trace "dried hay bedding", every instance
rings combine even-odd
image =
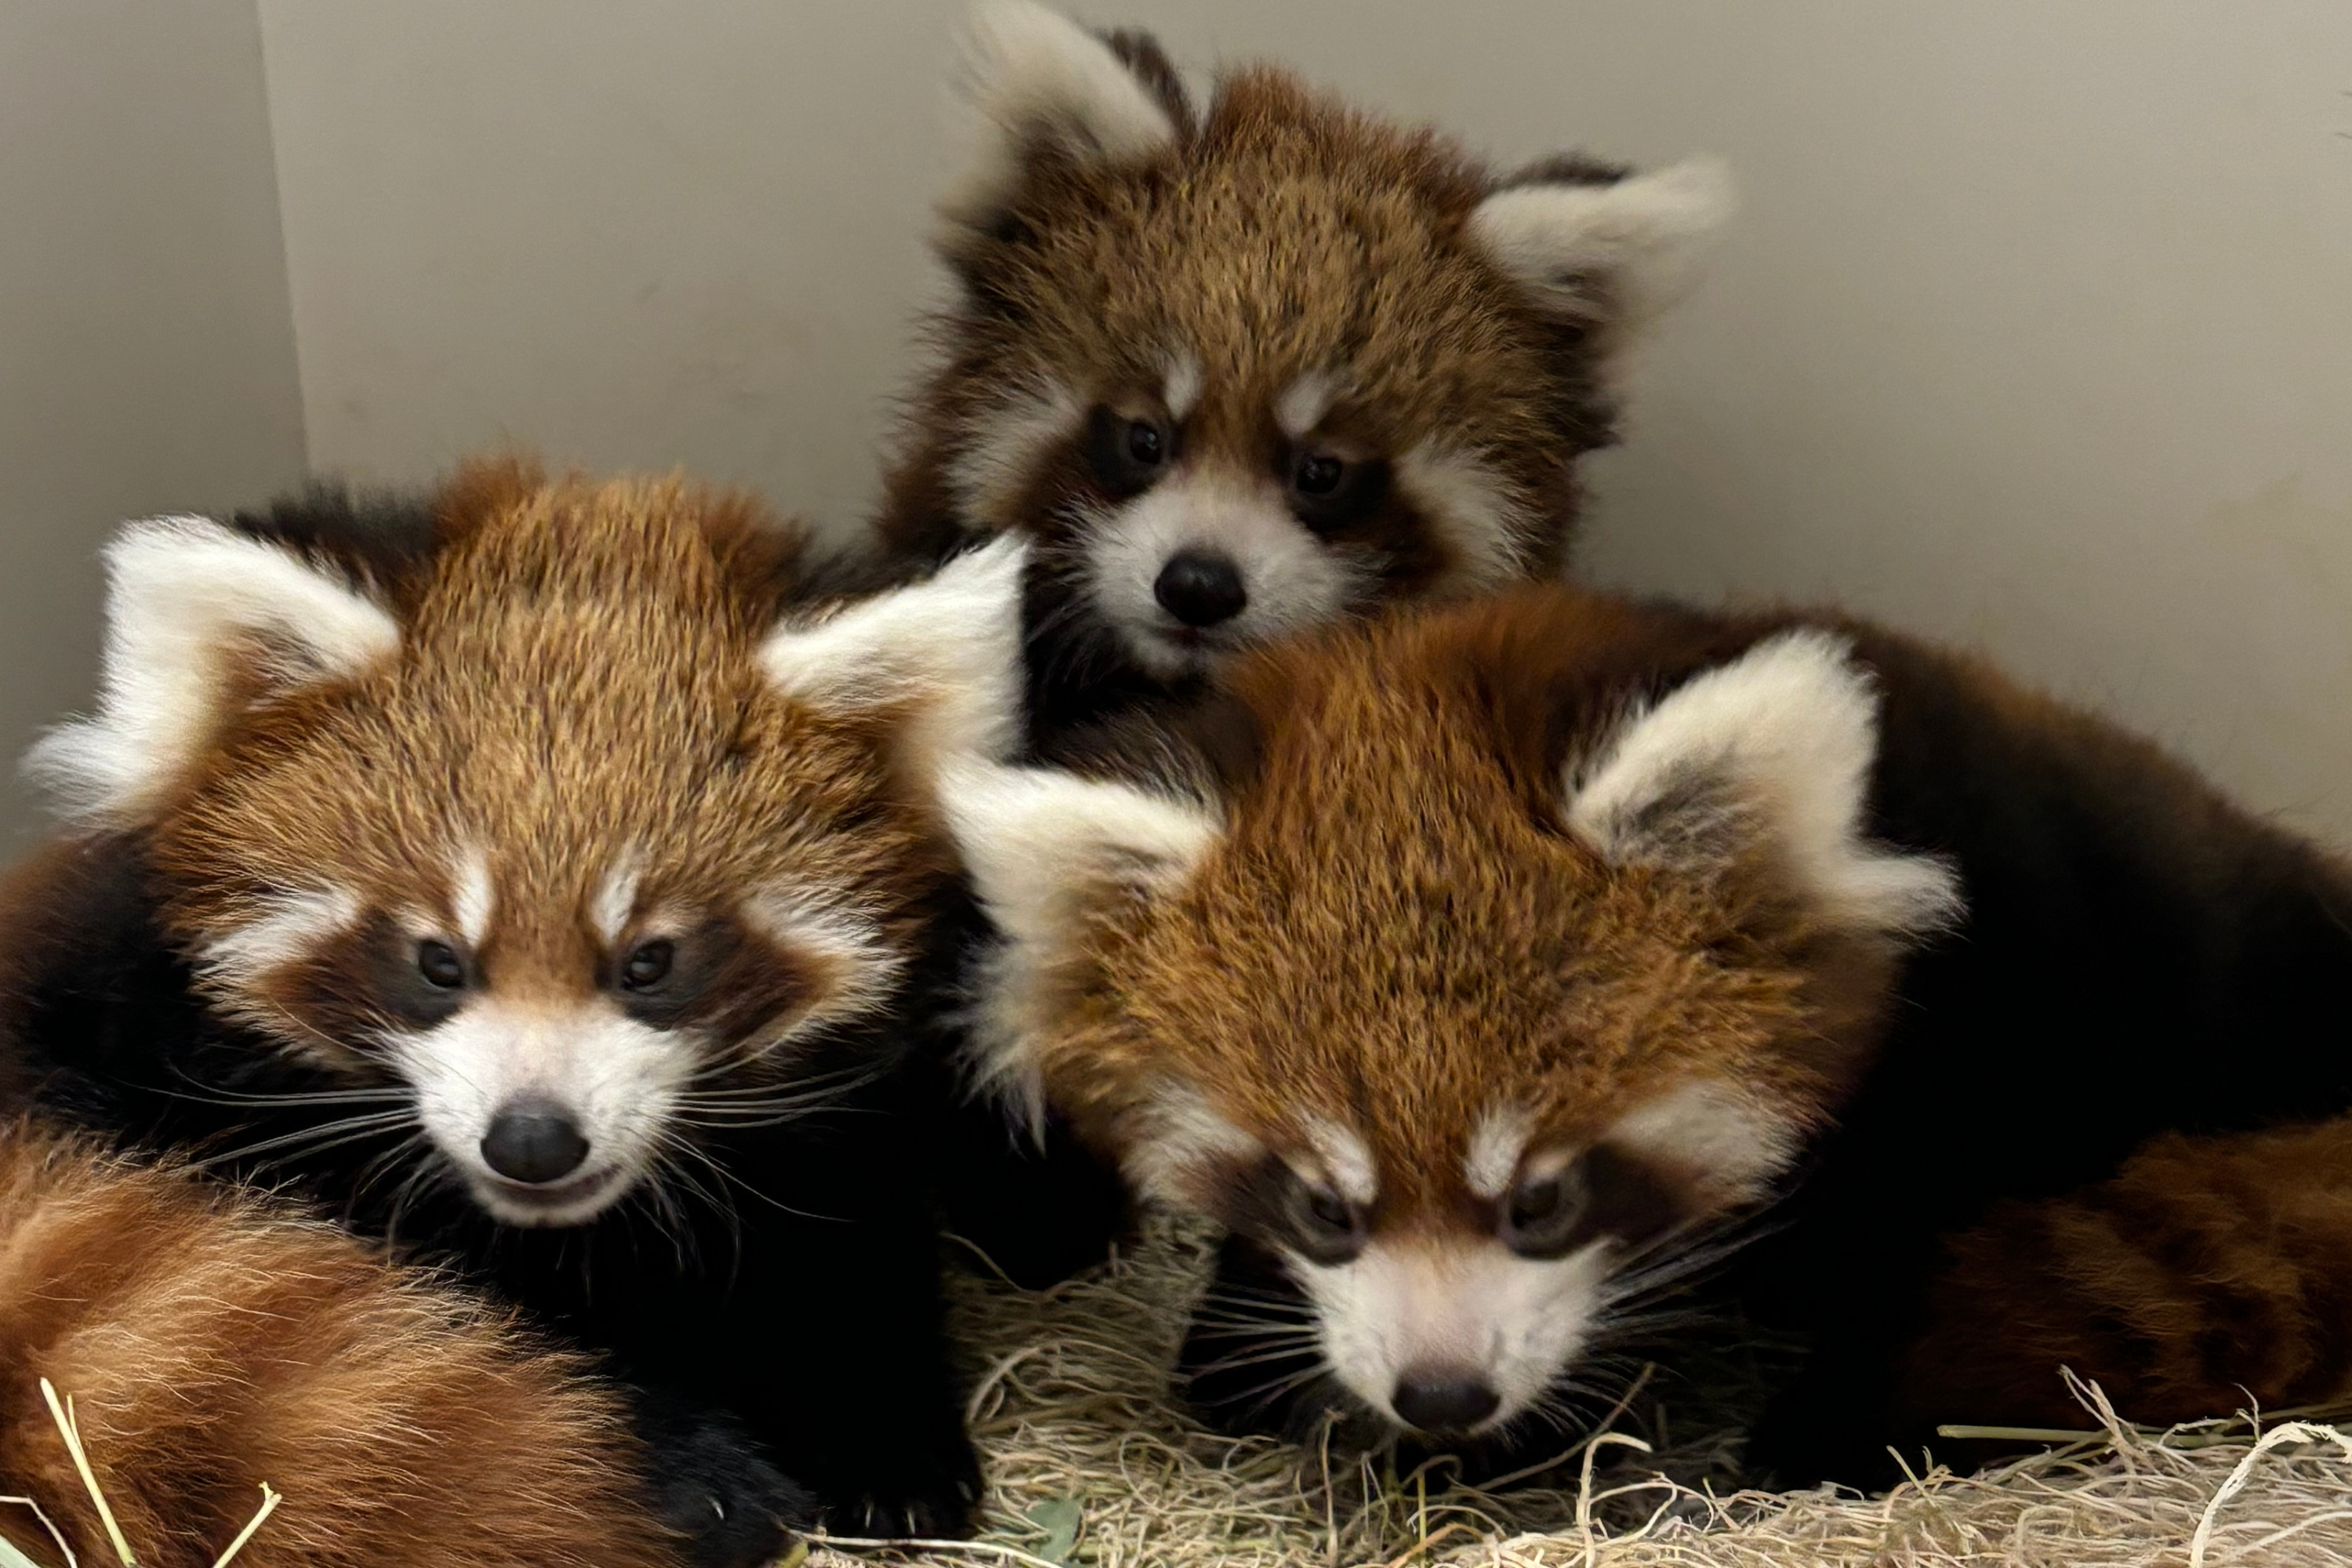
[[[1162,1226],[1131,1257],[1040,1296],[975,1284],[958,1305],[983,1370],[971,1408],[992,1488],[981,1542],[916,1549],[820,1544],[804,1558],[809,1568],[919,1565],[930,1568],[1937,1568],[2278,1565],[2282,1568],[2352,1568],[2352,1435],[2310,1424],[2232,1419],[2158,1435],[2125,1426],[2087,1390],[2085,1423],[2105,1434],[1975,1475],[1927,1472],[1881,1499],[1831,1492],[1719,1494],[1706,1480],[1721,1445],[1683,1442],[1648,1454],[1613,1431],[1569,1458],[1559,1486],[1481,1493],[1429,1470],[1399,1478],[1378,1461],[1347,1461],[1257,1439],[1236,1440],[1202,1430],[1170,1397],[1166,1373],[1206,1258],[1204,1238]],[[1613,1415],[1647,1422],[1655,1435],[1663,1414],[1632,1405]]]

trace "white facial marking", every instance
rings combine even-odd
[[[1114,160],[1144,156],[1176,141],[1176,128],[1158,100],[1097,36],[1034,0],[984,0],[971,14],[965,42],[961,86],[973,121],[962,138],[970,143],[966,171],[940,204],[950,221],[972,227],[983,225],[1018,186],[1023,154],[1038,141],[1049,142],[1076,158]]]
[[[1722,856],[1726,836],[1762,835],[1800,888],[1832,919],[1856,930],[1893,934],[1927,931],[1954,919],[1961,907],[1957,877],[1934,857],[1889,850],[1865,837],[1863,816],[1878,735],[1875,684],[1842,637],[1807,628],[1782,634],[1686,682],[1621,728],[1599,761],[1572,768],[1568,788],[1568,825],[1600,854],[1620,863],[1701,864]]]
[[[325,939],[350,927],[360,916],[361,901],[345,889],[324,888],[283,893],[264,902],[255,919],[208,943],[202,952],[203,962],[226,980],[241,985],[252,983],[279,966],[304,955]]]
[[[817,959],[825,970],[826,993],[760,1048],[769,1049],[823,1026],[844,1025],[881,1006],[896,993],[906,962],[891,945],[876,913],[852,896],[795,887],[767,889],[746,902],[745,913],[754,925],[782,946]]]
[[[1164,679],[1205,668],[1216,655],[1340,616],[1370,592],[1373,561],[1325,544],[1297,521],[1270,484],[1192,469],[1175,473],[1136,500],[1089,521],[1086,550],[1095,604],[1140,666]],[[1227,622],[1196,632],[1185,627],[1157,603],[1154,586],[1170,558],[1185,550],[1202,550],[1227,556],[1240,573],[1247,597],[1245,606]]]
[[[1523,1108],[1500,1104],[1485,1114],[1474,1129],[1463,1158],[1465,1184],[1473,1194],[1486,1200],[1497,1199],[1513,1185],[1534,1124]]]
[[[1452,550],[1453,559],[1440,586],[1451,592],[1476,592],[1498,586],[1524,574],[1528,542],[1537,529],[1538,518],[1504,476],[1474,453],[1433,441],[1423,441],[1399,458],[1396,470],[1399,486],[1433,522]]]
[[[998,401],[972,417],[946,468],[947,479],[962,516],[982,525],[1002,529],[1018,524],[1017,505],[1043,458],[1073,437],[1084,422],[1086,409],[1075,394],[1057,382],[1005,388]]]
[[[1203,374],[1199,359],[1190,353],[1181,353],[1171,356],[1163,387],[1163,401],[1171,416],[1180,423],[1188,417],[1198,402],[1203,387]]]
[[[391,1035],[387,1042],[395,1068],[414,1089],[424,1130],[485,1209],[508,1224],[541,1226],[582,1225],[611,1206],[649,1172],[658,1152],[659,1137],[696,1066],[690,1040],[639,1023],[603,1002],[579,1006],[527,1007],[481,996],[431,1029]],[[579,1173],[535,1191],[508,1181],[490,1169],[480,1149],[495,1116],[510,1102],[526,1097],[543,1097],[566,1111],[586,1140],[589,1150]]]
[[[1084,914],[1104,875],[1115,874],[1130,888],[1157,893],[1180,883],[1217,842],[1222,826],[1207,807],[1115,783],[1093,781],[1052,770],[964,761],[940,771],[937,795],[976,892],[1003,939],[975,967],[968,1055],[973,1077],[1037,1130],[1043,1127],[1045,1091],[1038,1054],[1053,972],[1084,938]]]
[[[1123,1157],[1123,1169],[1133,1188],[1151,1200],[1181,1207],[1197,1206],[1201,1200],[1198,1181],[1205,1168],[1262,1157],[1265,1145],[1218,1111],[1203,1095],[1191,1086],[1172,1081],[1161,1085],[1140,1115]]]
[[[1304,439],[1321,423],[1339,395],[1340,384],[1336,376],[1320,371],[1304,374],[1282,392],[1274,404],[1277,426],[1293,440]]]
[[[1308,1116],[1303,1122],[1304,1131],[1322,1167],[1320,1177],[1328,1180],[1338,1192],[1354,1205],[1368,1205],[1373,1202],[1378,1193],[1377,1168],[1372,1153],[1360,1135],[1339,1123],[1322,1116]]]
[[[1327,1266],[1293,1257],[1289,1268],[1317,1310],[1317,1330],[1325,1359],[1340,1382],[1369,1406],[1402,1425],[1391,1400],[1405,1373],[1436,1371],[1477,1377],[1497,1394],[1499,1407],[1475,1429],[1488,1432],[1509,1423],[1536,1403],[1585,1346],[1601,1306],[1607,1242],[1596,1241],[1557,1261],[1521,1258],[1490,1237],[1444,1240],[1375,1240],[1351,1262]]]
[[[643,847],[634,845],[621,852],[608,868],[593,899],[590,915],[593,928],[607,947],[618,942],[635,911],[644,867]]]
[[[1697,1081],[1680,1087],[1623,1116],[1610,1131],[1608,1142],[1702,1173],[1726,1198],[1750,1199],[1763,1196],[1768,1184],[1794,1160],[1800,1141],[1797,1130],[1755,1105],[1728,1084]]]
[[[293,551],[253,540],[202,517],[171,516],[126,525],[105,552],[110,584],[99,711],[50,731],[26,757],[26,769],[57,792],[60,809],[70,817],[131,818],[151,803],[199,755],[238,691],[223,661],[233,647],[258,649],[269,681],[282,688],[347,676],[397,650],[400,631],[389,612],[331,572],[315,568]]]
[[[784,626],[771,634],[760,652],[761,667],[779,692],[820,709],[856,710],[903,703],[910,711],[904,736],[926,765],[954,756],[1005,757],[1017,747],[1021,734],[1020,584],[1027,549],[1017,538],[1002,538],[957,557],[923,581],[850,604],[818,620]]]
[[[495,891],[487,855],[478,847],[468,847],[457,854],[453,879],[453,911],[457,933],[469,948],[478,948],[488,931],[495,907]]]

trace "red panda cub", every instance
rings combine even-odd
[[[209,1568],[256,1512],[269,1482],[282,1500],[236,1556],[245,1568],[650,1568],[683,1561],[641,1491],[644,1458],[617,1391],[593,1378],[586,1357],[555,1350],[476,1299],[424,1272],[389,1266],[346,1234],[236,1188],[178,1170],[140,1166],[19,1122],[0,1128],[0,1491],[32,1500],[85,1564],[116,1560],[102,1523],[39,1389],[44,1378],[68,1397],[82,1445],[117,1526],[148,1568]],[[56,1543],[23,1503],[0,1503],[0,1536],[40,1563],[53,1561]]]
[[[1402,612],[1260,651],[1181,718],[1128,719],[1080,773],[992,765],[956,769],[942,795],[1003,945],[984,963],[976,1044],[985,1070],[1033,1105],[1057,1108],[1145,1194],[1223,1222],[1233,1239],[1184,1356],[1193,1398],[1228,1424],[1285,1427],[1333,1409],[1500,1459],[1556,1447],[1564,1399],[1657,1292],[1702,1268],[1757,1321],[1811,1341],[1810,1356],[1751,1431],[1750,1461],[1784,1483],[1891,1479],[1886,1444],[1923,1439],[1937,1421],[2044,1424],[2066,1363],[2098,1375],[2126,1417],[2160,1421],[2224,1413],[2250,1393],[2268,1407],[2352,1392],[2352,1314],[2339,1284],[2352,1245],[2352,877],[2327,855],[2239,809],[2151,745],[2020,689],[1978,664],[1832,616],[1723,616],[1541,585],[1468,606]]]
[[[928,1029],[926,997],[961,956],[953,856],[921,781],[940,748],[1007,749],[1018,724],[1012,546],[965,555],[929,580],[854,604],[813,600],[801,533],[679,480],[551,481],[517,468],[475,468],[426,504],[357,507],[331,496],[226,521],[181,516],[128,525],[112,544],[104,682],[95,714],[56,731],[33,759],[67,804],[69,831],[15,879],[0,1026],[41,1105],[136,1144],[199,1152],[211,1165],[310,1194],[363,1234],[425,1249],[611,1365],[628,1382],[671,1522],[703,1563],[759,1563],[820,1513],[852,1530],[934,1535],[963,1525],[978,1480],[941,1336],[923,1122],[900,1069]]]
[[[1616,367],[1630,338],[1683,291],[1728,205],[1726,176],[1704,162],[1644,174],[1572,156],[1498,176],[1444,137],[1358,112],[1269,68],[1232,73],[1198,110],[1157,42],[1138,31],[1097,35],[1029,0],[985,0],[972,16],[963,82],[972,123],[964,175],[943,200],[940,247],[960,295],[935,325],[940,362],[915,395],[877,523],[887,551],[929,560],[971,535],[1016,531],[1037,542],[1026,605],[1032,730],[1045,735],[1134,698],[1195,679],[1238,648],[1393,598],[1465,595],[1559,568],[1577,516],[1576,458],[1613,438]]]

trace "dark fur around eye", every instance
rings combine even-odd
[[[1679,1223],[1684,1211],[1670,1184],[1647,1164],[1604,1144],[1595,1148],[1553,1176],[1521,1182],[1498,1204],[1497,1236],[1517,1253],[1533,1258],[1557,1258],[1605,1236],[1631,1245],[1649,1241]]]
[[[1280,1156],[1271,1154],[1223,1170],[1211,1207],[1231,1230],[1274,1250],[1295,1252],[1322,1265],[1344,1263],[1358,1255],[1369,1239],[1369,1215],[1329,1187],[1303,1181]]]
[[[1304,525],[1319,533],[1338,530],[1361,521],[1379,508],[1387,496],[1390,481],[1388,465],[1378,459],[1351,460],[1329,452],[1302,447],[1286,454],[1285,474],[1292,510]]]
[[[1328,1185],[1307,1182],[1289,1173],[1290,1201],[1287,1208],[1297,1249],[1318,1263],[1333,1264],[1344,1262],[1360,1254],[1368,1238],[1368,1224],[1362,1211]]]
[[[639,941],[610,963],[606,982],[631,1017],[658,1029],[694,1025],[728,1045],[753,1037],[811,1003],[817,983],[800,958],[730,919],[711,919],[675,936]]]
[[[1098,405],[1090,415],[1085,438],[1087,460],[1097,484],[1112,499],[1122,500],[1140,493],[1153,483],[1178,457],[1179,435],[1171,424],[1157,415],[1129,416]]]
[[[319,1046],[335,1045],[363,1058],[375,1052],[387,1027],[421,1031],[446,1021],[464,1006],[476,976],[471,964],[451,943],[435,942],[434,968],[446,978],[446,963],[456,963],[458,985],[440,984],[425,973],[426,946],[388,917],[378,913],[320,943],[314,952],[263,976],[258,986],[268,1001],[297,1021],[306,1040]]]
[[[1541,1258],[1563,1256],[1586,1229],[1589,1203],[1585,1163],[1580,1160],[1556,1173],[1523,1181],[1503,1199],[1500,1235],[1507,1245],[1522,1256]]]

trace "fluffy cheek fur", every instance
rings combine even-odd
[[[648,1173],[659,1152],[662,1135],[693,1072],[693,1051],[677,1033],[647,1026],[602,1007],[539,1010],[484,1000],[432,1029],[394,1037],[390,1051],[397,1071],[415,1090],[419,1119],[427,1135],[486,1210],[509,1224],[564,1226],[584,1223],[611,1206]],[[590,1146],[581,1173],[554,1192],[520,1196],[488,1166],[481,1143],[498,1112],[515,1100],[532,1097],[548,1099],[569,1113]]]
[[[1609,1243],[1598,1240],[1555,1261],[1523,1259],[1492,1238],[1376,1240],[1350,1262],[1327,1266],[1292,1256],[1288,1267],[1316,1308],[1318,1340],[1327,1363],[1346,1388],[1376,1411],[1399,1423],[1392,1400],[1401,1380],[1410,1376],[1471,1375],[1495,1391],[1500,1404],[1478,1430],[1496,1430],[1533,1408],[1587,1344],[1601,1307]]]
[[[1088,516],[1083,533],[1087,582],[1097,609],[1139,666],[1163,679],[1201,671],[1213,656],[1339,616],[1378,591],[1378,563],[1366,549],[1319,540],[1295,519],[1276,496],[1230,476],[1192,470],[1173,475],[1132,502]],[[1248,599],[1239,614],[1203,633],[1186,627],[1157,603],[1154,587],[1171,557],[1194,549],[1223,555],[1236,566]]]

